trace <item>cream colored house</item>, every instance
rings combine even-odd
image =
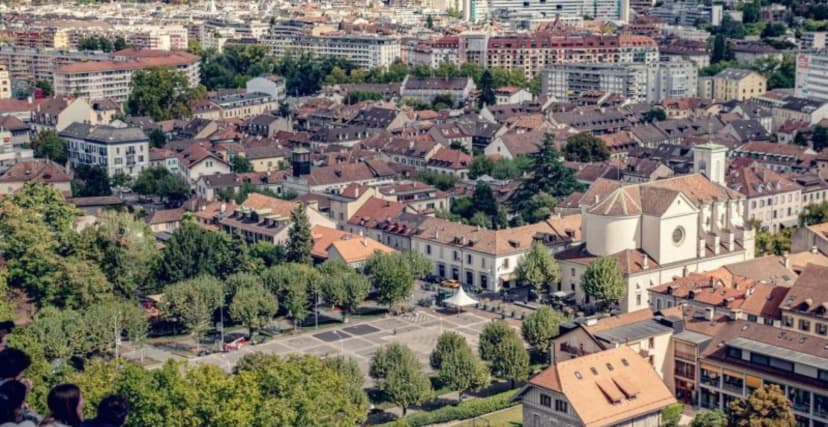
[[[274,244],[285,244],[288,240],[288,232],[292,223],[290,217],[292,211],[301,204],[297,202],[284,200],[252,192],[245,201],[235,209],[232,215],[220,220],[219,224],[222,230],[229,233],[239,233],[250,243],[262,241]],[[317,225],[329,228],[335,228],[335,223],[311,206],[304,206],[303,209],[312,227]]]
[[[5,65],[0,65],[0,99],[7,99],[11,98],[12,94],[11,87],[11,82],[8,70]]]
[[[733,69],[729,68],[724,70],[713,76],[699,78],[698,85],[698,95],[702,98],[714,98],[721,101],[739,100],[740,101],[761,96],[766,92],[767,84],[767,79],[760,74],[750,70],[738,69]]]
[[[799,222],[799,216],[803,208],[802,187],[790,179],[762,166],[753,166],[733,170],[727,175],[728,187],[743,194],[747,197],[745,213],[745,221],[757,221],[762,229],[777,233],[781,228],[797,226]]]
[[[677,401],[671,392],[647,361],[628,346],[621,347],[555,363],[532,378],[518,395],[523,405],[523,426],[530,427],[564,426],[569,427],[659,427],[661,410]]]
[[[642,184],[623,186],[611,189],[605,194],[595,194],[590,204],[582,205],[582,225],[583,245],[556,254],[561,268],[561,283],[565,291],[573,291],[579,301],[591,302],[581,286],[581,277],[589,264],[599,257],[608,256],[616,259],[627,283],[627,292],[619,304],[622,311],[629,312],[647,307],[647,289],[665,282],[676,276],[715,269],[723,265],[753,258],[754,248],[754,231],[744,223],[745,196],[724,186],[724,173],[725,163],[722,151],[714,143],[695,147],[695,171],[707,171],[711,178],[698,173]]]

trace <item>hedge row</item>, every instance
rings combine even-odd
[[[377,427],[420,427],[457,420],[463,420],[477,417],[489,413],[510,407],[519,403],[512,401],[518,391],[510,390],[498,394],[483,398],[464,401],[455,406],[450,405],[431,411],[421,411],[389,423],[383,424]]]

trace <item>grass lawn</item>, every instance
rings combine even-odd
[[[472,419],[466,420],[454,425],[454,427],[462,427],[499,426],[507,427],[522,426],[522,405],[517,405],[501,411],[488,414]]]

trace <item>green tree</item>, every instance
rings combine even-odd
[[[787,26],[783,23],[771,23],[768,25],[766,25],[761,34],[761,38],[769,38],[783,36],[787,31]]]
[[[654,108],[644,113],[643,118],[644,122],[665,121],[667,118],[665,111],[661,109]]]
[[[35,82],[35,88],[40,89],[42,96],[46,97],[50,97],[54,95],[54,90],[51,82],[47,80],[39,80]]]
[[[736,427],[793,427],[797,425],[791,402],[778,385],[765,385],[755,390],[746,400],[738,399],[733,401],[730,406],[729,425]]]
[[[475,179],[481,176],[488,175],[492,174],[492,169],[494,164],[492,160],[486,156],[481,154],[473,157],[471,164],[469,166],[469,179]]]
[[[124,38],[119,36],[114,39],[113,44],[113,50],[115,51],[119,51],[127,48],[128,46],[125,39]]]
[[[821,126],[817,125],[814,129],[812,137],[812,143],[814,151],[820,152],[826,148],[828,148],[828,127]]]
[[[743,14],[743,18],[742,21],[746,24],[758,22],[761,20],[761,2],[758,0],[754,0],[756,1],[745,3],[744,2],[742,10]]]
[[[678,427],[680,418],[682,413],[684,409],[684,405],[680,403],[676,403],[666,407],[662,409],[661,414],[661,427]]]
[[[546,247],[540,242],[534,241],[530,249],[518,263],[515,273],[519,282],[532,285],[537,292],[541,292],[544,286],[554,284],[558,282],[560,275],[560,269],[557,263],[551,255]]]
[[[365,270],[371,277],[377,292],[377,302],[391,306],[401,302],[407,298],[413,290],[415,277],[421,276],[432,270],[432,265],[423,255],[416,252],[397,252],[389,253],[377,252],[366,263]]]
[[[31,144],[35,157],[40,158],[46,158],[55,162],[61,165],[65,165],[67,161],[66,141],[57,136],[56,132],[52,130],[45,130],[38,133],[36,137],[32,139]]]
[[[107,171],[102,165],[95,165],[79,164],[74,168],[75,176],[73,183],[73,195],[76,197],[89,197],[108,196],[112,194],[109,176]]]
[[[564,316],[550,307],[546,306],[542,306],[529,314],[523,322],[521,328],[522,335],[526,342],[530,344],[537,352],[547,356],[549,353],[552,339],[558,336],[560,323],[565,320]]]
[[[252,338],[256,331],[267,325],[271,318],[275,315],[279,308],[277,298],[261,284],[256,284],[241,287],[237,289],[229,307],[229,312],[233,320],[240,322],[248,328],[248,337]]]
[[[527,379],[529,372],[529,356],[515,330],[502,320],[496,320],[486,325],[480,335],[479,340],[479,352],[482,360],[489,362],[489,367],[493,376],[509,380],[513,387],[515,382]]]
[[[238,271],[244,270],[246,266],[240,263],[233,251],[237,250],[231,237],[224,233],[207,230],[192,222],[185,221],[180,228],[175,231],[167,242],[156,271],[156,275],[161,283],[170,283],[193,278],[205,274],[223,278]]]
[[[286,257],[287,261],[292,262],[309,264],[312,260],[311,255],[311,251],[313,244],[310,228],[310,223],[302,205],[298,204],[291,213],[291,220],[292,224],[288,232],[288,243],[286,247]]]
[[[188,104],[192,96],[192,91],[189,86],[189,79],[181,72],[167,67],[159,67],[133,72],[130,85],[131,91],[125,105],[128,113],[135,116],[150,116],[156,121],[184,118],[190,116],[191,112]]]
[[[433,18],[432,15],[427,15],[426,20],[426,28],[431,29],[433,28],[434,24]]]
[[[548,218],[552,215],[557,204],[557,200],[552,196],[545,192],[541,191],[539,193],[532,195],[525,205],[524,209],[521,213],[521,217],[525,223],[535,223],[546,220]]]
[[[613,257],[599,257],[588,265],[581,279],[581,285],[587,295],[605,306],[617,304],[626,293],[626,288],[622,272],[618,263]]]
[[[195,341],[197,348],[200,348],[200,336],[209,329],[213,315],[222,303],[224,296],[223,288],[221,282],[210,276],[203,275],[170,285],[165,289],[163,305],[166,314],[180,323],[189,331]]]
[[[238,173],[247,173],[255,171],[252,164],[247,158],[243,156],[236,155],[232,157],[231,164],[231,168],[233,172]]]
[[[478,102],[478,107],[481,108],[487,105],[491,106],[496,104],[496,100],[494,83],[491,71],[487,68],[483,73],[480,79],[480,83],[478,87],[481,92]]]
[[[696,413],[696,414],[691,422],[690,427],[727,427],[728,423],[726,415],[722,412],[718,410],[709,410],[707,411],[703,411]]]
[[[431,398],[433,394],[429,378],[423,373],[415,355],[405,346],[398,344],[392,344],[384,348],[379,349],[372,360],[370,368],[371,376],[378,380],[379,387],[391,401],[400,406],[403,411],[403,416],[407,415],[407,410],[410,406],[420,404]]]
[[[711,64],[717,64],[724,61],[731,61],[736,58],[730,45],[723,34],[717,34],[714,38],[711,54]]]
[[[347,315],[354,312],[359,305],[365,300],[370,290],[370,283],[364,275],[358,273],[352,268],[340,261],[335,261],[329,260],[322,264],[320,269],[324,278],[321,285],[323,295],[326,301],[341,308],[343,323],[347,323]]]
[[[162,148],[166,145],[167,137],[165,133],[159,128],[155,128],[149,131],[147,135],[149,139],[151,146],[157,148]]]
[[[439,370],[438,378],[442,384],[450,389],[459,391],[459,400],[462,401],[463,393],[468,390],[476,390],[486,385],[489,380],[488,371],[485,365],[478,360],[466,342],[465,338],[454,332],[449,331],[443,333],[438,339],[437,345],[430,357],[432,367]]]
[[[82,308],[112,297],[113,285],[108,282],[107,278],[97,265],[88,261],[74,257],[62,257],[57,260],[58,268],[51,280],[51,287],[45,302],[60,307]]]
[[[81,343],[85,353],[108,356],[115,355],[118,341],[127,331],[127,325],[134,337],[140,340],[142,338],[134,334],[139,334],[142,326],[146,328],[146,317],[142,309],[135,303],[111,300],[92,305],[82,312],[82,327],[84,331],[85,338]]]
[[[567,138],[567,142],[564,148],[564,154],[566,159],[570,161],[575,161],[588,163],[604,161],[609,159],[610,155],[605,143],[600,139],[594,136],[589,132],[582,132]]]
[[[546,135],[539,152],[534,159],[534,170],[532,174],[522,180],[521,185],[516,191],[512,198],[514,207],[522,213],[526,210],[528,201],[533,195],[544,192],[554,197],[565,197],[576,191],[580,191],[583,187],[575,178],[573,170],[565,166],[561,160],[561,154],[555,147],[552,135]]]
[[[800,225],[810,225],[822,223],[828,221],[828,202],[824,202],[817,204],[806,205],[800,215]]]
[[[152,167],[144,170],[135,181],[132,188],[137,193],[142,195],[158,197],[168,205],[173,206],[178,206],[191,194],[190,185],[182,175],[174,174],[164,167]]]
[[[364,390],[364,385],[365,379],[361,369],[357,361],[350,357],[338,356],[339,357],[328,358],[322,361],[324,364],[342,376],[345,380],[348,386],[348,392],[351,397],[353,402],[360,407],[368,407],[368,398]]]

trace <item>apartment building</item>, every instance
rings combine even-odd
[[[69,46],[69,30],[55,27],[45,27],[37,25],[33,25],[22,28],[9,29],[2,33],[8,40],[8,44],[15,47],[26,48],[44,48],[67,49]]]
[[[828,51],[822,50],[808,53],[804,52],[796,55],[796,85],[794,90],[794,94],[799,97],[817,99],[823,101],[828,101],[828,81],[825,77],[828,73]]]
[[[788,292],[784,302],[779,306],[782,313],[782,328],[825,339],[828,335],[828,289],[825,285],[828,274],[828,267],[812,264],[808,264]]]
[[[423,65],[436,69],[441,63],[446,63],[459,64],[459,37],[455,36],[448,36],[437,39],[418,43],[408,50],[407,61],[408,66]]]
[[[723,101],[737,100],[742,101],[763,95],[766,91],[767,79],[760,74],[750,70],[728,68],[713,76],[698,78],[698,96],[704,98],[714,98]]]
[[[0,65],[4,65],[8,71],[11,79],[20,79],[53,81],[54,70],[62,66],[82,62],[106,61],[115,60],[115,55],[108,53],[89,51],[73,51],[44,48],[21,47],[2,45],[0,49]]]
[[[593,18],[615,20],[628,21],[629,17],[630,2],[626,0],[602,0],[598,1],[586,0],[560,0],[547,2],[519,0],[488,0],[488,11],[490,15],[495,16],[519,14],[526,14],[553,20],[557,15],[566,16],[589,16]]]
[[[515,285],[514,271],[523,256],[536,240],[547,246],[551,252],[557,252],[565,249],[580,241],[580,214],[563,217],[553,217],[535,224],[499,230],[490,230],[437,218],[430,218],[420,224],[415,233],[411,235],[411,250],[422,254],[433,263],[435,275],[441,278],[448,278],[456,280],[465,285],[495,292]]]
[[[193,117],[213,120],[224,119],[246,119],[272,111],[277,110],[279,105],[278,100],[265,93],[253,92],[232,92],[214,95],[209,97],[206,101],[200,102],[197,108],[192,108],[193,113]]]
[[[527,78],[531,79],[544,68],[557,64],[597,64],[601,63],[616,64],[651,64],[657,62],[659,58],[657,43],[650,37],[635,35],[555,35],[551,33],[540,32],[526,35],[488,37],[484,54],[486,66],[522,70]],[[471,54],[475,53],[464,46],[464,50]]]
[[[619,95],[635,102],[644,102],[653,101],[654,94],[651,90],[651,83],[656,80],[657,70],[657,65],[639,64],[556,64],[541,70],[541,88],[540,97],[544,99],[553,99],[560,102],[567,102],[579,98],[585,93],[597,91]]]
[[[802,186],[791,180],[765,167],[755,165],[750,167],[741,168],[730,171],[727,176],[727,183],[728,187],[745,195],[747,199],[745,214],[745,221],[757,221],[763,229],[774,233],[786,227],[793,227],[799,224],[799,215],[802,210]]]
[[[61,66],[54,70],[54,87],[56,95],[69,95],[86,97],[92,99],[109,98],[118,102],[125,102],[129,95],[132,76],[136,71],[154,67],[169,67],[181,72],[186,76],[191,87],[197,86],[199,82],[199,73],[200,57],[184,52],[174,52],[139,50],[126,50],[118,53],[128,59],[121,61],[108,60],[104,61],[75,63]]]
[[[738,399],[745,399],[755,390],[766,385],[777,385],[791,402],[798,426],[807,427],[825,427],[828,423],[828,339],[754,323],[739,320],[726,323],[720,328],[699,354],[699,366],[697,403],[701,408],[728,411],[729,404]]]
[[[401,46],[399,38],[389,36],[346,34],[339,33],[322,35],[307,34],[294,27],[286,30],[279,28],[272,28],[265,41],[269,48],[272,55],[279,58],[293,51],[306,52],[318,57],[336,57],[346,59],[350,61],[360,68],[388,67],[401,56]]]
[[[117,127],[106,125],[99,125],[95,126],[85,123],[72,123],[58,134],[67,142],[68,162],[73,167],[83,164],[103,167],[110,177],[120,173],[136,177],[149,166],[149,142],[147,137],[141,129],[132,127]]]

